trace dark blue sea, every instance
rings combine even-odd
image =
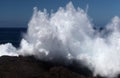
[[[25,34],[27,30],[27,28],[0,28],[0,44],[4,44],[9,42],[13,44],[15,47],[19,47],[20,42],[23,36],[23,34]]]

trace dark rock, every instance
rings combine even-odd
[[[85,69],[82,67],[79,68],[77,65],[77,62],[75,65],[75,62],[73,62],[74,64],[67,65],[54,63],[53,62],[43,61],[36,59],[35,58],[31,56],[32,57],[25,57],[21,56],[17,57],[11,56],[13,57],[7,56],[4,56],[0,57],[0,78],[94,78],[88,69]]]

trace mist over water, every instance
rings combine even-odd
[[[24,56],[29,55],[33,55],[40,59],[59,59],[64,58],[69,60],[74,59],[76,59],[84,62],[87,67],[92,71],[94,76],[99,75],[107,77],[116,77],[119,73],[120,75],[120,18],[117,16],[113,17],[113,18],[110,23],[108,23],[105,27],[105,29],[100,32],[99,33],[98,31],[96,35],[96,30],[93,29],[93,25],[91,21],[91,20],[87,14],[87,12],[82,9],[78,7],[77,9],[73,6],[72,2],[71,2],[67,4],[65,8],[61,7],[59,8],[57,12],[49,14],[46,9],[44,11],[38,10],[35,6],[33,15],[28,25],[28,29],[27,32],[21,41],[21,43],[19,48],[15,48],[11,43],[3,44],[0,45],[0,56],[5,55],[13,56],[24,55]]]

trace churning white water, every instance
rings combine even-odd
[[[21,41],[20,48],[16,49],[18,48],[13,47],[11,43],[5,44],[0,45],[0,56],[5,55],[15,56],[22,55],[26,56],[27,55],[33,55],[39,58],[40,59],[54,59],[59,58],[57,59],[64,58],[69,59],[69,60],[73,58],[82,61],[84,61],[86,66],[87,66],[94,72],[94,76],[99,75],[109,77],[116,77],[119,73],[120,75],[120,19],[117,15],[112,19],[110,23],[105,26],[106,28],[101,32],[97,32],[97,34],[95,34],[96,32],[97,31],[93,29],[93,24],[92,24],[90,19],[87,14],[83,9],[79,8],[75,9],[71,2],[67,4],[65,8],[60,7],[57,12],[49,14],[46,9],[45,11],[38,10],[35,6],[33,15],[28,25],[28,29],[26,34],[22,40]]]

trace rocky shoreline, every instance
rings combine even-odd
[[[23,56],[16,57],[14,56],[4,56],[0,57],[0,78],[102,78],[100,77],[93,77],[91,72],[86,68],[78,65],[77,62],[73,61],[70,65],[66,65],[61,63],[53,62],[43,61],[36,59],[32,56],[23,57]]]

